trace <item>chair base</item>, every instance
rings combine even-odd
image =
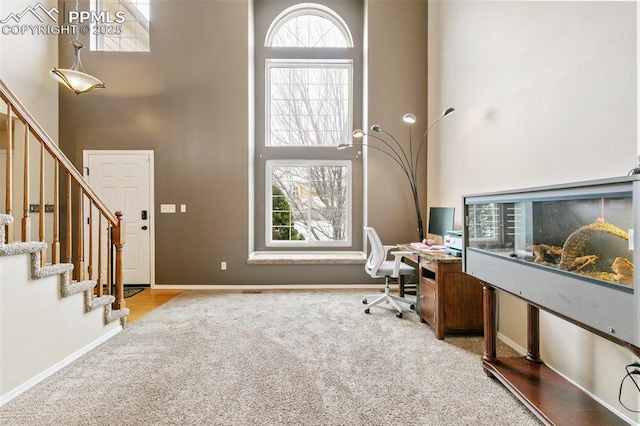
[[[376,294],[367,296],[363,299],[363,303],[367,306],[364,311],[366,314],[370,313],[370,307],[377,305],[383,302],[386,302],[392,305],[393,308],[397,311],[396,315],[398,318],[402,318],[403,310],[399,303],[405,303],[410,305],[409,309],[414,310],[415,308],[415,302],[401,297],[390,294],[389,280],[387,276],[385,284],[385,292],[382,294]],[[374,299],[370,304],[368,301],[368,299]]]

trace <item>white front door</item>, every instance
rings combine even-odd
[[[153,160],[153,151],[84,151],[84,170],[85,178],[111,211],[122,211],[125,223],[124,268],[124,284],[152,284],[153,242],[152,216]],[[88,216],[86,206],[84,215]]]

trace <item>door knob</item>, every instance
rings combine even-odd
[[[141,230],[142,229],[143,230],[147,230],[148,228],[146,225],[142,226]]]

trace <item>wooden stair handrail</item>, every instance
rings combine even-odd
[[[12,129],[13,117],[21,121],[25,128],[24,143],[24,152],[23,201],[22,240],[30,237],[31,225],[28,212],[29,186],[29,135],[40,143],[39,184],[39,241],[45,242],[45,165],[45,150],[53,158],[53,202],[53,230],[51,250],[51,259],[53,263],[59,263],[61,255],[60,250],[59,205],[60,167],[67,176],[66,189],[66,214],[67,224],[64,236],[65,252],[65,262],[73,264],[73,248],[75,243],[77,255],[74,267],[78,282],[85,281],[85,272],[92,281],[94,277],[93,259],[94,255],[93,238],[93,207],[98,210],[98,231],[101,235],[102,216],[107,224],[106,256],[108,260],[113,258],[115,270],[111,273],[111,268],[107,268],[107,284],[113,285],[115,293],[114,309],[120,309],[126,306],[124,299],[124,269],[123,251],[125,240],[125,224],[121,212],[112,212],[86,181],[80,172],[0,78],[0,99],[7,105],[7,135],[6,140],[8,144],[13,140]],[[5,206],[6,214],[13,215],[13,164],[12,155],[6,155],[6,183]],[[88,271],[85,271],[84,222],[84,201],[89,201],[89,248]],[[73,182],[77,185],[77,200],[75,224],[72,218],[72,194],[76,189],[71,187]],[[5,225],[6,244],[13,242],[13,224]],[[97,251],[100,268],[104,265],[101,245]],[[98,278],[98,295],[102,295],[103,289],[102,277]],[[46,261],[47,253],[43,251],[41,258],[42,266]],[[72,237],[74,224],[76,228],[75,242]],[[11,152],[13,148],[9,144],[7,152]],[[111,254],[113,248],[115,253]]]
[[[113,212],[111,212],[100,198],[87,183],[82,175],[66,156],[53,140],[38,123],[1,79],[0,80],[0,96],[5,102],[13,107],[11,112],[30,127],[31,133],[42,143],[45,148],[81,187],[83,192],[92,200],[98,209],[110,222],[113,226],[118,226],[119,221]]]

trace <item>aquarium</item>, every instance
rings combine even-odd
[[[640,182],[637,175],[621,178],[467,196],[463,197],[465,217],[464,250],[465,271],[495,286],[531,301],[544,308],[566,317],[573,318],[610,336],[636,345],[640,344],[638,332],[640,298],[634,293],[639,281],[633,269],[638,260],[634,230],[638,222],[638,196]]]

